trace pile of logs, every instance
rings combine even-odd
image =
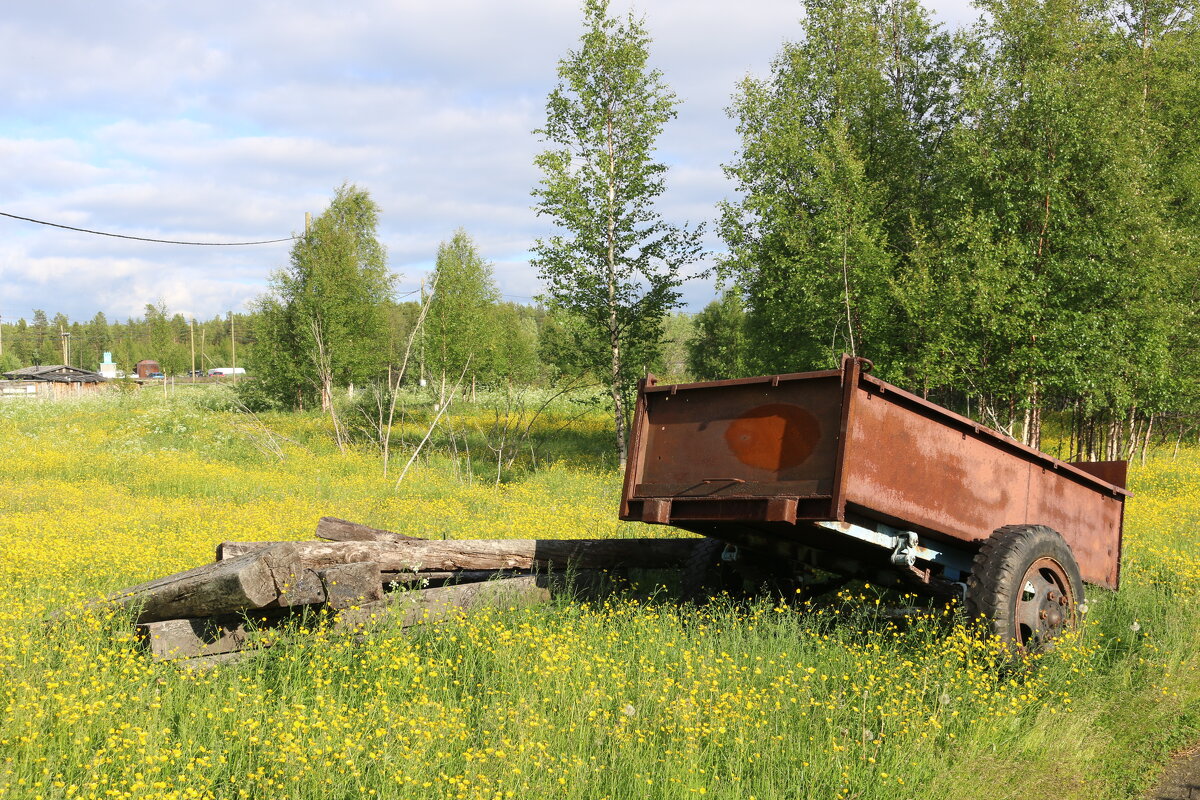
[[[334,626],[351,630],[385,621],[404,627],[434,622],[467,608],[491,605],[526,605],[548,601],[554,588],[566,585],[565,576],[584,581],[602,571],[626,568],[667,569],[683,565],[694,550],[696,539],[542,540],[424,540],[326,516],[317,526],[317,542],[226,542],[219,545],[214,563],[126,589],[101,601],[126,608],[136,616],[138,637],[154,659],[179,661],[190,668],[235,660],[256,646],[253,631],[278,626],[303,613],[324,608],[338,613],[330,617]]]

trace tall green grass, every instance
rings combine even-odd
[[[317,618],[243,664],[196,673],[148,661],[131,638],[128,619],[85,613],[50,628],[39,623],[46,610],[205,561],[222,539],[307,538],[320,515],[332,514],[421,535],[459,537],[666,535],[662,529],[615,521],[620,476],[600,458],[592,465],[583,455],[608,447],[600,413],[570,422],[575,439],[558,449],[555,428],[578,413],[570,404],[550,409],[529,463],[516,463],[497,487],[491,471],[467,469],[461,442],[486,449],[488,408],[461,406],[453,419],[463,433],[457,447],[444,432],[398,488],[367,441],[339,453],[321,415],[247,416],[216,393],[174,396],[111,397],[73,403],[0,406],[0,435],[7,444],[0,499],[0,798],[680,797],[912,798],[1003,797],[1123,798],[1139,796],[1172,749],[1200,737],[1200,544],[1200,453],[1158,454],[1133,474],[1122,591],[1088,590],[1088,619],[1079,635],[1048,655],[1023,663],[962,625],[953,608],[936,607],[899,621],[887,609],[913,601],[859,583],[839,597],[801,608],[720,600],[702,608],[681,606],[649,584],[598,602],[561,598],[549,606],[487,610],[413,633],[382,626],[351,637],[326,629]]]

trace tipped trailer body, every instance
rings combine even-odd
[[[1079,579],[1114,590],[1119,584],[1126,462],[1066,463],[868,374],[870,361],[846,356],[840,369],[703,383],[659,385],[649,376],[639,388],[621,504],[621,519],[677,526],[727,544],[721,559],[733,562],[741,549],[785,571],[804,565],[831,572],[966,596],[968,607],[993,619],[998,633],[1011,639],[1047,638],[1072,621],[1082,593]]]

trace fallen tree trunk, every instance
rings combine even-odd
[[[420,538],[368,526],[333,517],[322,517],[318,523],[316,531],[317,538],[333,541],[388,541],[392,542],[414,540],[419,540]]]
[[[562,569],[661,568],[681,566],[693,552],[698,539],[641,539],[570,540],[410,540],[398,542],[294,542],[303,567],[310,569],[321,569],[338,564],[375,561],[384,572],[414,572],[460,570]],[[217,549],[217,559],[227,559],[255,552],[272,543],[240,542],[224,542]]]
[[[543,577],[523,576],[477,583],[401,592],[380,600],[344,607],[329,623],[334,630],[352,631],[385,623],[405,628],[444,620],[454,614],[485,606],[524,606],[546,602],[551,598],[551,581]],[[144,623],[137,626],[138,639],[155,660],[192,660],[192,665],[224,663],[230,660],[209,658],[254,648],[252,632],[276,627],[300,616],[297,610],[274,609],[254,615],[253,621],[241,616],[230,616],[167,620]]]
[[[510,578],[420,590],[399,592],[380,601],[341,611],[336,622],[338,627],[368,626],[391,621],[403,628],[442,621],[452,615],[480,607],[513,606],[526,606],[548,602],[551,597],[550,581],[542,576],[522,576]]]
[[[403,585],[418,583],[430,584],[440,582],[473,583],[490,580],[498,576],[505,577],[515,577],[529,572],[524,570],[505,571],[495,570],[450,570],[421,572],[405,571],[385,571],[381,573],[382,584],[385,588],[392,584]]]
[[[246,648],[249,644],[251,630],[269,627],[290,616],[290,612],[276,612],[270,617],[262,617],[249,624],[244,617],[234,616],[166,620],[139,624],[136,629],[136,634],[140,642],[156,660],[167,660],[202,657],[238,651]]]
[[[147,622],[183,618],[214,616],[277,605],[280,597],[303,576],[302,560],[294,543],[280,543],[238,556],[128,588],[109,596],[100,602],[138,610],[137,622]]]
[[[377,564],[369,562],[357,562],[348,564],[338,565],[318,571],[324,590],[326,606],[335,609],[345,609],[355,605],[377,601],[383,598],[383,583],[380,569]]]

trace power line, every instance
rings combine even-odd
[[[95,235],[149,242],[193,246],[238,246],[259,245],[292,241],[298,238],[294,236],[281,239],[243,242],[200,242],[171,240],[134,236],[93,230],[76,227],[20,216],[0,211],[0,216],[52,227]]]

